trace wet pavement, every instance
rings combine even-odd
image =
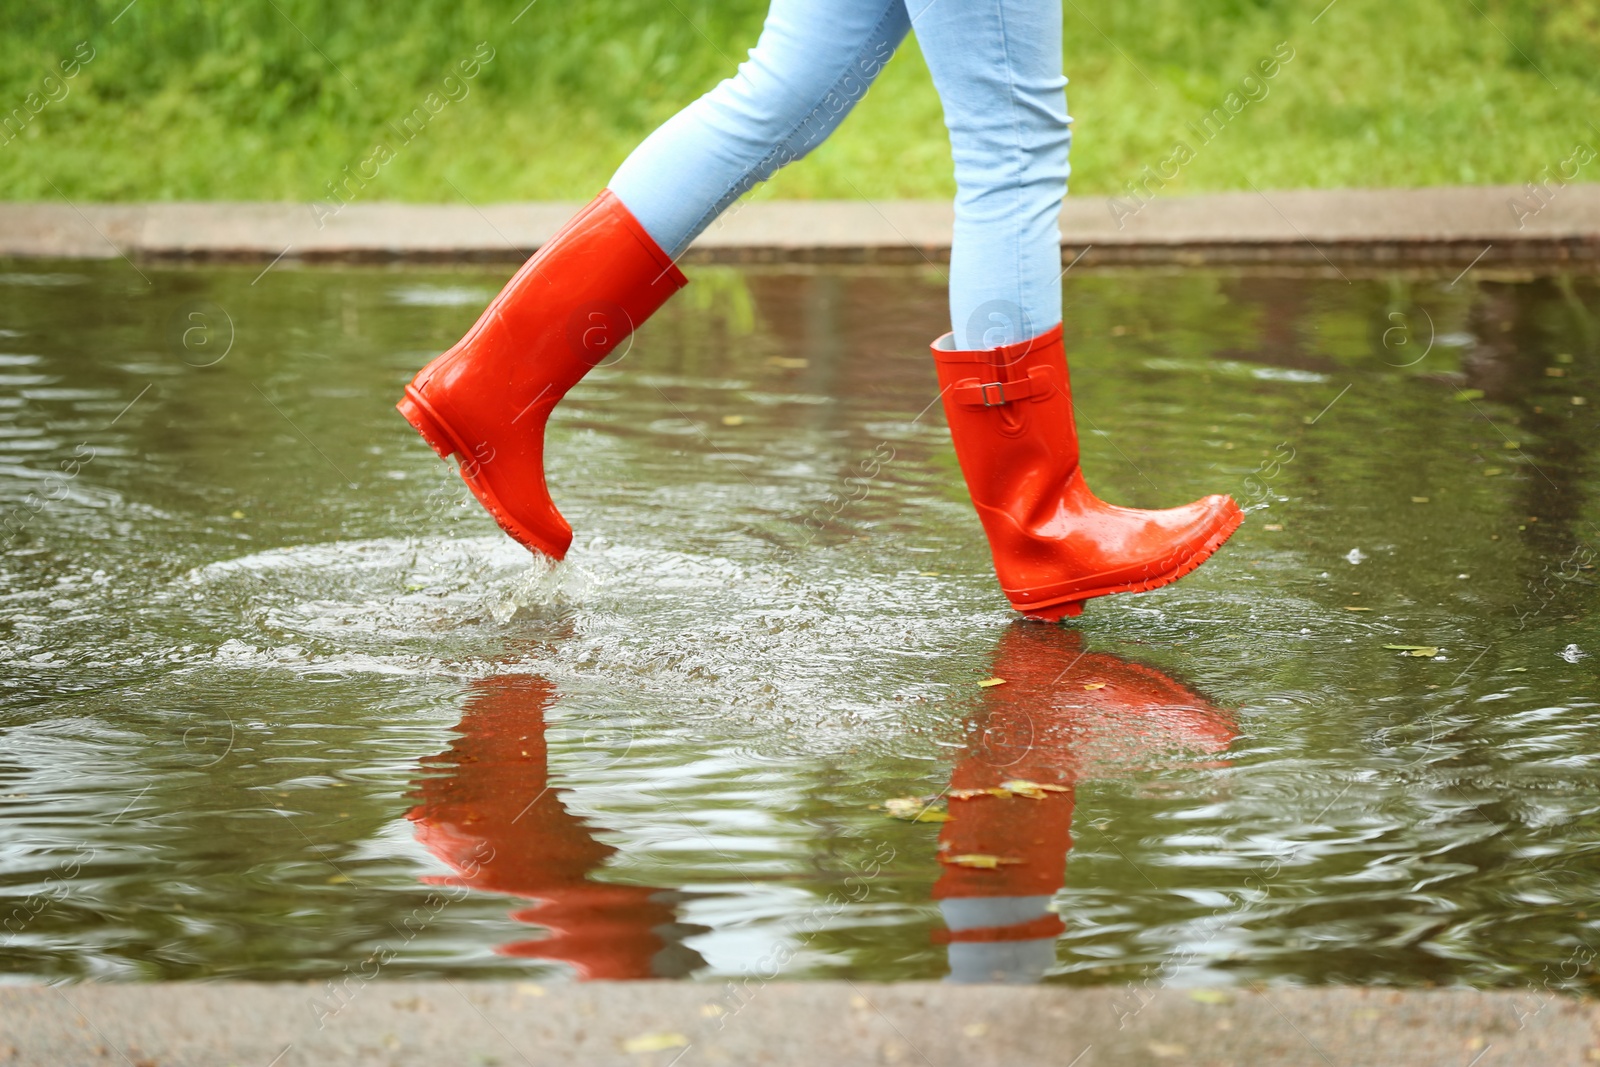
[[[300,1064],[581,1063],[660,1067],[726,1063],[992,1065],[1295,1067],[1306,1064],[1438,1067],[1588,1063],[1600,1056],[1600,1010],[1589,1000],[1539,992],[1403,991],[1338,987],[1240,990],[1167,990],[764,981],[753,976],[718,988],[708,983],[615,983],[542,985],[528,982],[346,981],[338,998],[310,983],[90,984],[74,988],[0,987],[0,1013],[9,1023],[1,1048],[16,1067],[117,1059],[182,1067],[219,1063]]]

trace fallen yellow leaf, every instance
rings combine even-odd
[[[994,677],[978,682],[979,687],[992,687],[1006,684],[1006,680],[1002,678]]]
[[[983,796],[997,796],[1001,797],[1010,795],[1008,791],[1000,786],[990,788],[981,788],[957,790],[950,791],[948,795],[953,799],[963,800]]]
[[[950,817],[947,813],[933,808],[930,800],[914,797],[886,799],[884,806],[889,816],[907,821],[937,823],[950,821]]]
[[[661,1032],[644,1034],[625,1040],[622,1044],[623,1051],[631,1053],[645,1053],[685,1047],[689,1045],[689,1040],[682,1034],[675,1032]]]
[[[736,427],[744,424],[745,418],[740,415],[726,415],[721,417],[721,423],[725,426]]]
[[[1082,688],[1086,691],[1098,690],[1106,687],[1107,683],[1102,682],[1085,684]]]
[[[1037,783],[1027,780],[1015,779],[1003,782],[1000,788],[1009,794],[1034,799],[1043,799],[1047,792],[1071,792],[1070,787]]]
[[[1021,864],[1021,860],[982,854],[962,854],[942,859],[944,863],[974,869],[995,869],[1002,865]]]

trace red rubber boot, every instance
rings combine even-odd
[[[419,371],[396,407],[442,458],[457,456],[463,480],[504,531],[526,547],[561,560],[571,543],[572,530],[548,496],[544,473],[544,431],[550,411],[566,392],[685,284],[687,280],[621,202],[607,189],[573,218],[517,272],[461,341]]]
[[[1093,597],[1155,589],[1184,576],[1205,561],[1243,520],[1243,512],[1228,495],[1213,495],[1181,507],[1162,510],[1128,509],[1107,504],[1092,494],[1082,475],[1060,325],[1032,340],[984,351],[958,351],[949,333],[932,345],[946,414],[959,463],[989,541],[999,582],[1012,607],[1030,618],[1053,620],[1081,613],[1083,602]]]

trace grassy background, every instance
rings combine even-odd
[[[0,115],[20,106],[79,41],[90,41],[96,56],[14,139],[0,146],[0,189],[11,199],[312,199],[392,135],[385,124],[415,108],[482,41],[496,51],[463,100],[450,103],[369,185],[362,199],[435,201],[587,198],[652,127],[729,73],[758,35],[765,0],[538,0],[515,19],[526,0],[414,0],[408,5],[362,0],[138,0],[56,0],[48,5],[1,0]],[[1066,0],[1066,61],[1075,131],[1073,193],[1113,194],[1185,139],[1198,155],[1165,192],[1305,186],[1391,186],[1532,181],[1570,157],[1579,142],[1600,147],[1600,0],[1338,0],[1320,15],[1325,0]],[[783,171],[759,196],[838,197],[948,196],[952,188],[939,106],[915,42],[908,42],[840,132],[813,156]],[[1295,55],[1218,138],[1202,147],[1186,127],[1217,106],[1282,41]],[[1599,159],[1582,170],[1579,181],[1600,175]]]

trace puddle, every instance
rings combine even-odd
[[[1595,406],[1600,404],[1600,289],[1593,278],[1282,277],[1211,271],[1069,275],[1067,329],[1087,472],[1114,502],[1156,507],[1228,490],[1251,512],[1229,547],[1184,582],[1152,594],[1095,601],[1073,628],[1019,625],[1004,608],[945,434],[925,347],[944,311],[941,279],[914,269],[703,269],[620,358],[579,385],[552,423],[550,483],[578,538],[566,562],[542,563],[505,539],[391,408],[415,367],[467,329],[504,270],[295,270],[149,268],[150,286],[129,286],[126,264],[0,270],[0,409],[0,923],[0,972],[13,979],[336,978],[380,964],[384,976],[938,979],[1199,985],[1342,982],[1589,989],[1600,804]]]

